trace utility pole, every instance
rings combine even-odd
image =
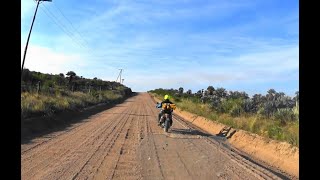
[[[122,79],[122,85],[124,80],[125,79]]]
[[[120,73],[120,85],[121,83],[121,76],[123,69],[119,69],[121,70]]]
[[[33,18],[30,30],[28,36],[26,46],[24,52],[23,60],[22,65],[21,72],[21,76],[22,78],[22,74],[25,60],[27,50],[30,37],[34,22],[38,8],[39,5],[41,1],[46,1],[50,2],[53,0],[37,0],[37,4],[35,12]]]
[[[119,68],[120,72],[116,80],[116,83],[119,77],[120,77],[119,81],[121,85],[121,78],[122,70],[124,69],[120,69]]]

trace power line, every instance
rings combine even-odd
[[[60,21],[56,19],[59,19],[57,18],[56,17],[46,6],[42,6],[46,9],[45,10],[44,12],[53,20],[55,20],[53,21],[57,23],[56,24],[60,27],[67,33],[72,36],[73,35],[72,32],[70,32],[68,28],[62,23],[58,22]],[[46,13],[47,12],[51,15],[49,15]]]
[[[43,9],[41,6],[41,9],[48,17],[52,19],[52,20],[62,31],[68,35],[68,37],[70,37],[72,41],[73,41],[80,46],[80,47],[85,48],[83,45],[76,40],[75,39],[72,35],[73,34],[66,29],[68,28],[65,28],[65,26],[61,24],[56,20],[53,18],[55,17],[45,6],[43,7],[47,9]]]
[[[56,17],[47,7],[43,5],[44,8],[41,7],[41,10],[58,26],[71,40],[82,48],[86,49],[91,56],[91,57],[96,58],[103,58],[107,56],[108,55],[105,55],[97,56],[89,46],[88,44],[89,44],[83,37],[81,33],[74,27],[72,23],[64,14],[60,9],[59,7],[55,5],[56,8],[60,13],[68,22],[70,24],[74,31],[70,30],[67,26],[62,23],[63,22],[58,20],[60,19]],[[77,36],[72,32],[76,32],[78,36]],[[80,39],[78,38],[79,36],[80,38]]]
[[[53,14],[48,8],[44,6],[49,13],[50,13],[52,17],[49,18],[54,19],[58,19],[53,21],[61,28],[62,25],[63,27],[67,30],[62,29],[67,35],[75,41],[78,42],[76,43],[82,47],[82,48],[87,49],[88,52],[92,57],[97,58],[101,58],[106,56],[107,55],[99,56],[95,55],[93,51],[89,46],[87,41],[83,38],[80,32],[75,28],[71,22],[56,5],[56,9],[61,12],[60,13],[69,23],[74,30],[75,31],[69,30],[66,26],[65,27],[61,21],[61,23],[56,23],[59,22],[58,18],[54,15]],[[81,40],[75,35],[71,32],[78,32],[78,36],[83,40]],[[71,37],[72,35],[73,37],[73,38]],[[47,12],[46,14],[48,15]],[[58,24],[62,24],[60,25]],[[66,32],[67,31],[69,32]]]
[[[60,13],[64,18],[65,19],[66,19],[71,26],[73,30],[73,32],[79,33],[77,34],[84,43],[83,43],[86,47],[88,49],[89,53],[95,57],[99,58],[103,58],[107,56],[108,55],[103,55],[99,56],[95,54],[94,50],[91,48],[90,47],[88,41],[84,38],[82,37],[84,37],[83,34],[78,31],[78,29],[76,29],[70,20],[66,17],[62,11],[58,6],[54,4],[55,7]]]
[[[55,7],[64,18],[71,26],[73,30],[68,29],[62,22],[59,22],[58,18],[44,5],[43,5],[45,9],[42,9],[46,14],[48,16],[52,19],[54,23],[66,33],[69,37],[73,41],[79,45],[81,47],[88,50],[89,54],[93,56],[91,57],[98,58],[104,58],[108,56],[107,54],[98,56],[92,51],[95,51],[91,49],[88,44],[89,44],[85,39],[81,33],[76,29],[70,20],[66,17],[62,11],[58,6],[54,4]],[[141,54],[136,52],[127,52],[124,54]],[[125,48],[127,49],[136,50],[133,48],[127,48],[129,47]],[[118,56],[123,56],[123,54],[121,55],[115,55]],[[76,32],[78,34],[76,34],[72,32]],[[50,15],[48,14],[49,12],[50,14]],[[156,50],[151,50],[154,51]]]
[[[53,5],[58,9],[58,10],[63,17],[68,21],[73,29],[77,32],[79,36],[86,44],[86,45],[90,44],[85,40],[86,39],[82,37],[84,36],[74,27],[72,23],[64,14],[56,4]],[[89,45],[88,48],[90,48]]]
[[[85,39],[81,33],[76,29],[70,20],[66,17],[62,11],[58,6],[54,4],[55,7],[64,18],[71,26],[73,30],[69,30],[62,22],[60,23],[57,17],[45,6],[44,7],[51,16],[51,17],[45,12],[54,22],[56,24],[74,41],[83,48],[87,49],[90,55],[95,58],[104,58],[108,56],[107,54],[102,55],[98,56],[95,54],[88,44],[89,44]],[[78,36],[77,36],[73,33],[71,32],[76,32]],[[80,37],[80,39],[78,38],[76,37]],[[45,10],[43,9],[42,9],[43,11]]]
[[[55,7],[60,13],[64,18],[71,26],[73,30],[73,32],[76,32],[77,34],[84,43],[86,46],[86,47],[92,56],[93,55],[95,57],[100,58],[104,57],[107,55],[99,56],[95,55],[94,50],[91,48],[90,47],[88,42],[84,37],[82,33],[80,33],[78,29],[74,27],[73,23],[68,19],[59,7],[55,4],[54,5]]]

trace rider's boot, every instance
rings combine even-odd
[[[163,122],[163,118],[162,116],[158,122],[159,127]]]

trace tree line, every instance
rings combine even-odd
[[[232,91],[228,91],[224,88],[220,87],[215,89],[212,85],[207,87],[209,88],[200,90],[193,94],[191,90],[184,91],[183,87],[176,89],[164,89],[160,88],[152,91],[162,95],[167,93],[174,97],[178,102],[182,98],[186,98],[190,99],[195,102],[203,103],[208,104],[211,109],[219,113],[227,113],[233,116],[238,116],[246,114],[257,114],[269,118],[280,120],[284,124],[289,121],[299,121],[299,91],[296,92],[294,97],[287,96],[284,92],[278,92],[273,89],[269,89],[265,95],[259,94],[254,94],[251,98],[246,92]]]
[[[87,92],[94,91],[110,90],[121,89],[126,89],[131,92],[131,89],[118,82],[110,81],[105,81],[96,77],[92,79],[86,78],[82,76],[77,75],[74,71],[68,71],[65,75],[64,73],[54,74],[49,74],[33,71],[28,70],[30,69],[24,69],[22,74],[21,83],[21,87],[22,91],[27,91],[31,88],[37,87],[43,89],[61,89],[73,91],[83,91]]]

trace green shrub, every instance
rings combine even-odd
[[[289,121],[293,121],[297,120],[297,119],[296,115],[295,115],[293,110],[288,108],[281,108],[283,109],[278,109],[274,115],[274,119],[279,121],[282,123],[280,124],[285,124]]]

